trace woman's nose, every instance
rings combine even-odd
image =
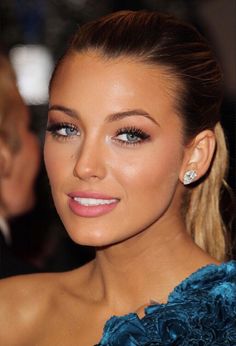
[[[106,155],[104,146],[101,144],[95,143],[95,141],[90,141],[92,142],[85,141],[79,151],[77,155],[76,162],[73,173],[75,177],[77,177],[82,180],[99,179],[103,179],[106,174]]]

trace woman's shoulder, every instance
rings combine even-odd
[[[6,345],[30,345],[30,340],[31,338],[35,340],[38,330],[42,328],[55,305],[55,301],[60,294],[62,292],[66,290],[63,285],[63,278],[70,274],[65,273],[47,273],[43,274],[39,274],[21,275],[1,280],[0,285],[0,340]]]
[[[0,280],[0,344],[6,345],[17,346],[23,345],[30,346],[38,339],[45,337],[41,334],[50,333],[51,320],[55,320],[55,316],[61,316],[65,313],[66,309],[70,312],[75,306],[76,314],[80,307],[83,300],[87,277],[89,276],[91,264],[87,264],[79,268],[67,272],[55,273],[45,273],[22,275]]]
[[[0,300],[3,300],[2,303],[5,302],[3,298],[8,299],[6,298],[11,297],[10,301],[6,300],[6,305],[9,301],[10,304],[16,301],[20,302],[25,299],[27,300],[31,298],[35,297],[35,293],[39,295],[38,298],[42,298],[47,296],[55,286],[59,285],[61,280],[60,277],[66,273],[40,273],[38,274],[32,274],[20,275],[7,278],[0,280]]]

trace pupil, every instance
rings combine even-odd
[[[128,139],[132,141],[137,140],[137,136],[135,134],[131,133],[129,134],[128,135]]]
[[[68,134],[74,134],[75,130],[72,128],[68,128],[67,131]]]

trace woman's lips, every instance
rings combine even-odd
[[[69,207],[73,213],[79,216],[86,217],[97,217],[105,214],[113,210],[117,205],[120,199],[115,198],[95,192],[79,192],[77,193],[72,193],[68,194],[69,198],[68,205],[69,203]]]

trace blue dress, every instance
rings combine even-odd
[[[229,345],[236,346],[236,261],[230,261],[219,266],[212,264],[204,267],[195,272],[177,286],[169,296],[167,304],[161,304],[155,303],[146,308],[144,317],[140,319],[135,312],[119,317],[114,316],[106,322],[102,339],[98,345],[103,346],[157,346],[161,345],[170,346],[182,346]]]

